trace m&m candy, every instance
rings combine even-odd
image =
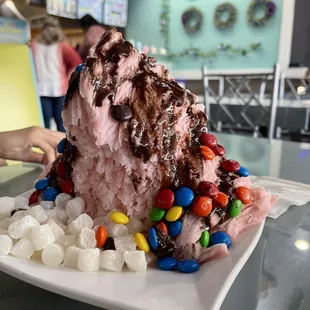
[[[174,206],[170,208],[166,214],[165,219],[169,222],[174,222],[178,220],[181,216],[183,211],[182,207],[178,206]]]
[[[179,220],[177,220],[177,221],[169,223],[168,224],[168,232],[171,237],[177,237],[180,233],[182,229],[182,222]]]
[[[155,197],[154,202],[156,207],[159,208],[164,209],[168,209],[173,205],[175,196],[174,197],[174,193],[171,190],[167,189],[166,189],[159,191],[159,192]]]
[[[150,247],[154,250],[156,250],[157,249],[159,244],[158,245],[158,240],[156,232],[154,228],[151,228],[148,233],[148,239]]]
[[[207,181],[201,181],[198,187],[198,191],[202,194],[212,199],[216,198],[219,192],[218,188],[217,187],[214,183]]]
[[[173,257],[164,257],[166,258],[162,258],[157,261],[157,265],[159,269],[167,271],[173,270],[177,265],[178,263],[177,259]]]
[[[165,223],[163,222],[159,222],[156,226],[156,230],[160,232],[165,235],[169,234],[168,233],[168,229]]]
[[[118,224],[125,224],[125,225],[129,223],[129,219],[127,215],[121,212],[115,211],[110,213],[110,219],[113,223]]]
[[[223,156],[225,155],[225,151],[224,147],[220,145],[216,145],[216,146],[212,148],[212,152],[213,151],[215,155],[219,156]]]
[[[66,172],[64,163],[60,161],[59,161],[56,166],[56,172],[59,177],[64,177]]]
[[[250,174],[247,168],[241,166],[238,172],[239,175],[243,177],[248,177]]]
[[[219,192],[217,196],[213,201],[215,207],[224,208],[228,205],[228,202],[229,200],[227,195],[221,192]]]
[[[107,233],[106,229],[102,226],[99,226],[96,232],[96,237],[97,247],[99,248],[103,248],[106,242],[107,238]]]
[[[85,68],[86,64],[84,63],[82,63],[78,65],[75,69],[76,72],[80,72]]]
[[[180,272],[185,273],[192,273],[196,271],[200,268],[200,266],[198,262],[194,260],[184,260],[180,262],[179,262],[177,266],[177,270]]]
[[[193,201],[194,199],[194,193],[190,188],[186,187],[182,187],[178,189],[175,194],[175,205],[185,207],[189,206]]]
[[[241,201],[239,199],[235,199],[237,200],[232,201],[229,208],[229,214],[231,217],[235,217],[239,215],[241,213],[242,209],[243,206]]]
[[[209,133],[202,132],[200,136],[200,141],[203,145],[208,147],[211,148],[215,147],[217,144],[217,139],[213,134]]]
[[[240,165],[237,161],[233,160],[226,160],[222,162],[222,167],[225,171],[230,172],[238,172],[240,169]]]
[[[42,194],[42,199],[45,201],[55,201],[56,198],[59,193],[57,189],[53,187],[49,187],[45,189]]]
[[[165,210],[154,207],[155,208],[152,208],[149,214],[149,219],[153,222],[157,222],[161,220],[164,216],[165,214]]]
[[[39,191],[44,189],[48,186],[50,179],[49,177],[45,177],[47,178],[39,179],[35,184],[35,189]]]
[[[246,204],[250,204],[252,201],[252,195],[251,190],[244,186],[241,186],[237,188],[235,192],[236,197],[242,201],[242,203]]]
[[[200,151],[202,155],[205,158],[203,159],[209,160],[213,160],[215,157],[215,155],[213,151],[209,147],[205,146],[200,146]]]
[[[29,206],[38,202],[38,198],[40,194],[40,192],[39,191],[35,191],[30,195],[29,200]]]
[[[70,194],[70,196],[73,192],[73,189],[74,185],[72,180],[70,179],[66,179],[62,181],[60,185],[61,190],[63,193]]]
[[[62,153],[64,152],[67,141],[67,139],[65,138],[61,140],[58,145],[57,148],[58,153]]]
[[[209,245],[210,239],[210,235],[208,231],[207,230],[203,232],[200,239],[200,243],[202,247],[207,248]]]
[[[196,197],[193,203],[192,209],[193,213],[197,215],[197,216],[204,217],[208,216],[211,213],[212,209],[212,201],[209,197],[203,196],[200,196]]]
[[[227,246],[227,248],[229,248],[231,244],[231,240],[228,234],[224,233],[226,232],[218,231],[220,232],[216,232],[211,235],[210,240],[211,245],[213,245],[225,243]]]
[[[145,237],[142,233],[136,233],[134,237],[135,239],[135,241],[137,245],[140,250],[146,252],[147,254],[150,250],[150,249],[149,245]]]

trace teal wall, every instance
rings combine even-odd
[[[216,29],[213,23],[213,17],[214,11],[217,5],[226,1],[224,0],[170,0],[170,23],[169,28],[170,34],[169,39],[171,52],[179,52],[186,48],[193,47],[197,47],[205,51],[213,50],[220,42],[230,44],[234,47],[246,48],[251,43],[258,41],[262,43],[262,50],[253,52],[251,56],[230,56],[224,53],[219,53],[214,59],[205,61],[208,68],[221,69],[271,68],[277,61],[281,22],[282,6],[282,0],[273,0],[277,5],[277,11],[275,17],[268,21],[267,25],[259,29],[252,27],[247,24],[247,10],[250,0],[232,0],[238,11],[237,21],[233,28],[229,30],[220,30]],[[160,31],[159,21],[161,9],[161,0],[129,0],[129,11],[128,26],[126,32],[126,38],[142,42],[146,45],[154,45],[161,48],[164,44]],[[204,23],[200,32],[194,35],[189,35],[185,32],[181,23],[181,15],[188,8],[193,6],[197,7],[204,13]],[[188,57],[181,60],[174,60],[172,69],[187,69],[191,70],[200,69],[203,59],[196,60],[192,57]],[[159,56],[159,61],[172,62],[163,57]]]

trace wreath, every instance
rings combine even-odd
[[[271,19],[275,14],[276,10],[276,6],[274,2],[269,0],[255,0],[249,5],[248,12],[248,22],[254,26],[257,27],[261,27],[265,25],[269,19]],[[265,13],[263,17],[258,18],[256,17],[257,11],[257,10],[261,8],[263,6]]]
[[[187,33],[193,33],[198,32],[201,28],[203,20],[203,16],[202,12],[198,9],[193,7],[186,10],[182,15],[182,23],[184,28]]]
[[[216,8],[214,16],[214,20],[215,26],[219,29],[228,29],[232,27],[236,21],[237,11],[234,5],[230,3],[227,3],[229,2],[218,5]],[[223,20],[223,15],[228,12],[228,18],[225,20]]]

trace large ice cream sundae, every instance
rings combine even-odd
[[[85,201],[85,211],[92,219],[109,217],[115,225],[127,225],[130,218],[143,222],[143,226],[133,237],[139,249],[146,252],[150,250],[159,258],[158,268],[169,270],[177,267],[180,271],[189,272],[196,270],[199,264],[228,255],[228,246],[236,240],[240,233],[264,220],[276,199],[262,188],[252,189],[248,170],[237,162],[226,158],[224,147],[218,144],[216,137],[207,131],[208,120],[202,104],[198,104],[195,95],[179,86],[164,66],[157,64],[155,59],[140,53],[113,28],[106,32],[92,51],[85,64],[79,66],[72,75],[63,110],[63,118],[68,138],[61,142],[58,148],[60,156],[39,182],[37,189],[30,198],[30,204],[54,200],[60,192]],[[104,229],[96,232],[98,246],[105,250],[106,239]],[[116,231],[114,226],[114,232],[108,229],[106,235],[111,238]],[[108,250],[115,249],[110,243]]]

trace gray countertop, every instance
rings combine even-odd
[[[299,250],[295,245],[296,240],[303,240],[310,243],[310,204],[300,207],[292,207],[284,214],[276,220],[267,219],[261,239],[253,253],[234,283],[223,304],[221,310],[310,310],[310,254],[310,250]],[[237,160],[251,171],[253,175],[264,175],[288,179],[294,181],[310,184],[310,144],[274,141],[221,134],[216,135],[221,143],[225,146],[229,157]],[[84,310],[99,309],[40,289],[0,272],[0,308],[5,310],[26,309],[55,309],[59,310],[71,308]],[[0,168],[0,196],[15,196],[31,188],[41,169],[33,166],[17,166]]]

